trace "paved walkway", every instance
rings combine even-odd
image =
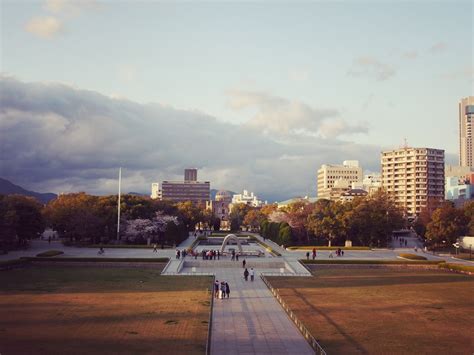
[[[315,354],[312,349],[293,323],[288,317],[262,280],[258,274],[254,282],[244,280],[242,267],[230,268],[215,269],[216,279],[221,281],[223,280],[229,283],[231,291],[229,299],[214,299],[211,347],[211,354]],[[257,273],[266,272],[275,272],[274,268],[257,270]],[[190,272],[189,268],[184,268],[182,272]]]

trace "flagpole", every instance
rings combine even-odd
[[[119,179],[118,198],[118,207],[117,205],[118,210],[117,235],[117,240],[121,239],[120,238],[120,209],[121,191],[121,166],[119,169]]]

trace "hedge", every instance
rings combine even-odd
[[[51,257],[63,254],[65,253],[62,251],[54,250],[50,250],[48,251],[47,251],[37,254],[36,257]]]
[[[455,264],[443,262],[439,264],[439,268],[442,268],[457,271],[463,271],[465,272],[474,273],[474,266],[463,265],[459,264]]]
[[[39,257],[21,257],[20,260],[31,261],[64,262],[130,262],[161,263],[165,263],[169,261],[169,258],[120,258],[114,257],[110,258],[104,257],[60,257],[49,259]]]
[[[290,246],[292,247],[287,247],[287,249],[292,250],[301,250],[310,251],[314,248],[317,250],[337,250],[337,249],[353,251],[362,250],[371,250],[371,248],[370,247],[360,246],[349,247],[337,246],[330,246],[332,247],[326,246]]]
[[[0,261],[0,268],[7,268],[12,267],[18,265],[25,265],[29,262],[28,261],[20,259],[10,259],[12,260],[8,260]]]
[[[343,259],[330,260],[324,259],[326,260],[306,260],[302,259],[298,260],[304,264],[382,264],[380,265],[387,264],[408,264],[431,265],[436,265],[444,262],[444,260],[368,260],[352,259],[354,260],[347,259],[343,260]]]
[[[414,254],[406,253],[402,253],[397,256],[404,259],[415,260],[427,260],[427,258],[423,256]]]

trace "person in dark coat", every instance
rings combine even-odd
[[[226,281],[225,286],[225,292],[228,299],[230,296],[230,288],[228,283]]]
[[[249,271],[248,272],[247,268],[245,268],[244,275],[245,282],[246,281],[248,281]]]
[[[244,269],[246,265],[246,261],[244,258],[242,262],[243,267]]]

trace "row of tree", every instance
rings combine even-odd
[[[256,208],[243,204],[234,205],[230,213],[230,223],[232,231],[239,231],[242,227],[254,231],[260,231],[263,236],[283,245],[302,245],[343,244],[345,240],[351,240],[354,245],[377,246],[386,246],[393,230],[409,226],[402,213],[387,194],[380,192],[372,196],[345,203],[323,200],[312,203],[302,200],[279,209],[276,204]],[[84,243],[100,243],[117,239],[117,196],[94,196],[83,193],[61,195],[44,207],[33,198],[18,195],[0,196],[0,241],[1,245],[24,244],[26,240],[38,237],[46,226],[52,227],[63,239]],[[121,201],[122,216],[120,228],[122,241],[130,243],[144,243],[149,240],[163,244],[179,243],[198,225],[218,230],[220,223],[203,205],[196,205],[190,202],[173,203],[169,201],[152,200],[146,197],[133,195],[123,195]],[[474,235],[474,202],[467,203],[461,208],[456,208],[447,201],[431,214],[428,209],[422,212],[413,225],[414,229],[430,243],[436,245],[453,243],[460,235]]]

